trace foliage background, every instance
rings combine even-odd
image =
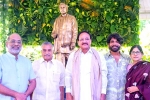
[[[92,35],[92,46],[97,47],[106,47],[106,39],[108,35],[112,33],[117,32],[124,38],[124,45],[125,47],[140,43],[139,42],[139,0],[2,0],[0,1],[1,16],[2,16],[0,20],[3,21],[3,27],[1,33],[0,31],[2,42],[0,43],[5,43],[6,36],[14,32],[18,33],[22,36],[24,45],[29,45],[33,47],[33,48],[38,45],[39,45],[44,41],[49,41],[53,43],[53,40],[50,35],[52,31],[53,27],[53,24],[55,20],[60,14],[58,10],[58,6],[60,2],[64,2],[69,5],[69,9],[68,13],[73,15],[77,18],[79,28],[79,32],[85,30],[89,31]],[[5,53],[5,49],[3,50]],[[5,44],[4,47],[5,48]]]
[[[64,0],[69,6],[69,13],[75,16],[78,22],[79,30],[80,31],[84,30],[88,30],[92,35],[93,37],[93,41],[92,45],[95,46],[106,46],[106,37],[111,33],[117,32],[121,34],[121,36],[123,36],[125,40],[125,45],[132,45],[139,42],[138,32],[139,28],[138,22],[139,16],[139,0]],[[59,15],[58,6],[60,0],[11,0],[9,3],[9,17],[10,15],[9,24],[9,33],[16,32],[18,32],[22,36],[25,43],[26,44],[34,45],[38,45],[42,42],[46,40],[53,42],[53,40],[50,36],[52,29],[54,21]]]
[[[9,17],[8,10],[8,6],[9,0],[0,0],[0,47],[1,45],[0,52],[2,53],[6,51],[5,46],[5,41],[7,37],[8,32],[9,34],[8,29],[9,31],[8,25],[8,21],[10,18]]]

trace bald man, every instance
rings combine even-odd
[[[62,3],[60,3],[59,8],[59,10],[61,14],[58,18],[56,18],[51,36],[54,38],[54,52],[56,55],[56,59],[60,61],[65,65],[69,55],[75,47],[76,40],[78,31],[78,27],[76,19],[74,16],[67,14],[68,10],[68,6],[66,4]]]
[[[19,54],[21,50],[22,46],[22,40],[19,34],[15,33],[12,33],[8,38],[6,42],[6,46],[8,50],[8,52],[7,53],[0,56],[0,100],[30,100],[30,95],[33,91],[36,85],[35,75],[34,74],[30,60],[25,57],[24,57],[20,55]]]

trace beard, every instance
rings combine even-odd
[[[120,50],[120,46],[112,46],[110,47],[109,45],[109,49],[114,52],[118,52]]]
[[[23,47],[18,47],[18,49],[15,49],[9,45],[7,47],[9,52],[12,54],[19,54],[22,48]]]

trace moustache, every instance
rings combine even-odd
[[[51,56],[49,54],[45,54],[44,56]]]
[[[17,48],[18,49],[22,48],[18,46],[14,46],[10,48],[15,49]]]
[[[111,47],[120,47],[115,45],[113,46]]]
[[[83,46],[85,44],[88,45],[88,43],[82,43]]]

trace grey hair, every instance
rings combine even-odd
[[[44,42],[43,42],[41,46],[45,45],[49,45],[52,46],[53,49],[53,47],[52,43],[51,43],[47,41],[46,41]]]

